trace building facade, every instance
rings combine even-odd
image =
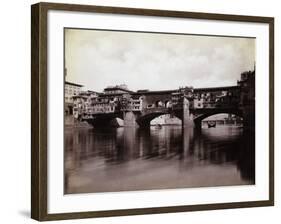
[[[70,115],[73,114],[73,96],[75,96],[79,95],[83,86],[83,85],[78,84],[70,82],[65,81],[64,93],[65,107],[65,113],[66,115]]]

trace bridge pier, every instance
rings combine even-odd
[[[182,127],[185,128],[193,128],[194,126],[193,115],[194,114],[190,113],[190,109],[189,108],[190,104],[188,99],[184,97],[183,100],[183,110],[182,123]]]
[[[138,126],[141,128],[150,128],[150,122],[151,121],[147,122],[138,123]]]
[[[87,119],[83,121],[85,121],[89,124],[96,128],[102,128],[115,126],[114,125],[113,119],[112,119],[108,117],[104,117],[106,118],[92,119]]]
[[[194,124],[196,131],[200,131],[199,132],[202,130],[202,121],[198,121],[200,122],[194,122]]]
[[[139,127],[139,126],[136,120],[137,120],[137,116],[134,112],[130,111],[126,111],[126,113],[125,111],[123,115],[124,121],[124,126],[127,127]]]
[[[194,134],[194,129],[190,128],[182,128],[182,148],[180,154],[181,155],[180,158],[184,158],[191,153],[193,153],[189,150],[191,150],[190,146],[191,146]]]

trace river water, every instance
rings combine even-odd
[[[254,136],[244,133],[242,127],[221,125],[214,128],[203,127],[201,132],[175,125],[158,127],[152,126],[147,129],[130,128],[128,127],[97,129],[79,129],[65,130],[65,190],[65,194],[74,193],[108,192],[139,190],[166,189],[196,187],[207,187],[240,185],[255,184],[255,153]]]

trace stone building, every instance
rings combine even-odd
[[[65,85],[64,89],[65,89],[64,93],[65,103],[65,113],[66,115],[70,115],[73,114],[73,96],[75,96],[79,95],[83,86],[83,85],[78,84],[66,81],[65,80]]]
[[[238,85],[240,86],[240,92],[241,90],[240,97],[240,107],[241,107],[243,111],[244,123],[245,129],[254,130],[255,130],[255,69],[254,71],[250,71],[242,73],[240,81],[238,81]]]

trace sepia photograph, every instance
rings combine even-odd
[[[233,36],[217,36],[180,33],[165,33],[71,28],[64,28],[64,194],[96,193],[130,191],[141,191],[170,189],[254,185],[256,177],[255,163],[255,95],[256,41],[255,37]]]

